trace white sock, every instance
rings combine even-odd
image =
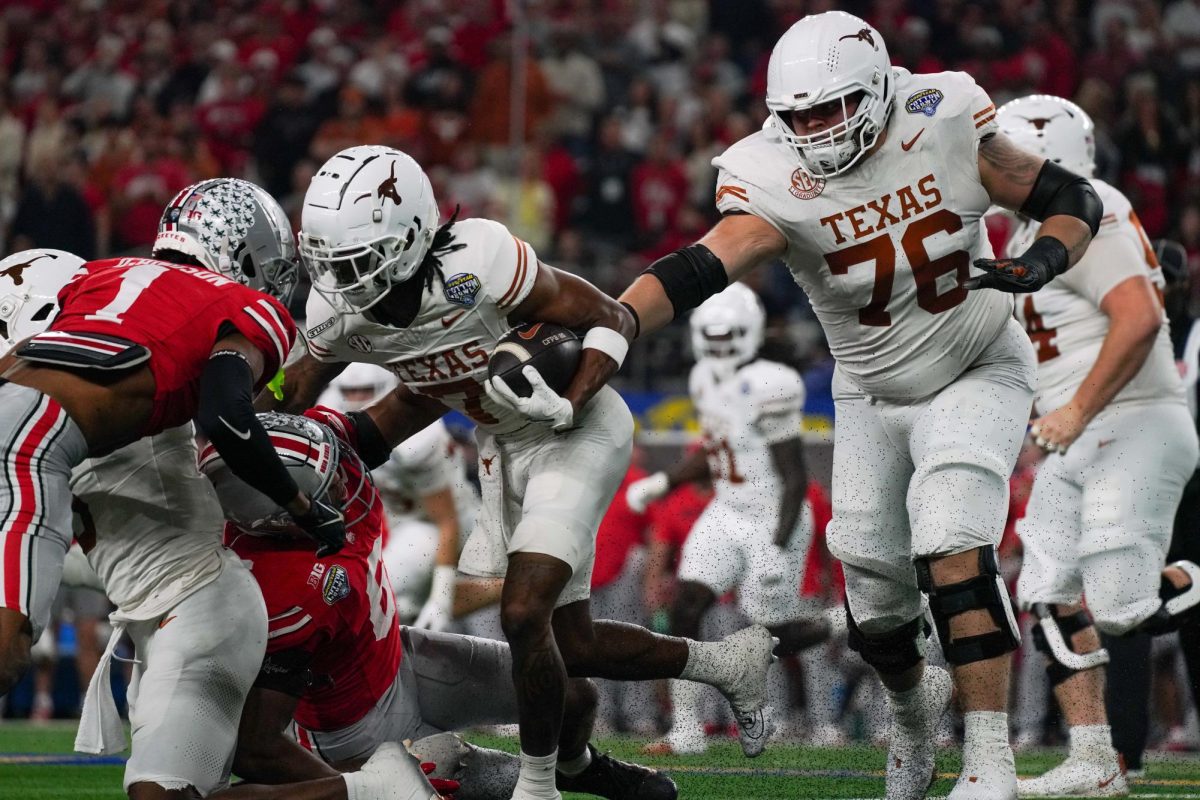
[[[1007,712],[977,711],[971,711],[963,714],[964,726],[964,749],[992,744],[1000,744],[1007,747],[1009,742],[1008,717]]]
[[[693,734],[704,727],[700,716],[700,707],[703,701],[705,691],[702,684],[687,680],[670,680],[669,686],[672,705],[672,732]]]
[[[514,797],[543,798],[555,800],[561,796],[557,793],[555,774],[558,753],[557,749],[545,756],[531,756],[522,751],[520,755],[520,771],[517,784],[514,791]]]
[[[559,760],[557,764],[557,771],[562,774],[568,777],[573,777],[578,775],[588,768],[592,761],[591,748],[586,746],[581,754],[575,758],[564,760]]]
[[[686,640],[689,649],[687,662],[679,677],[685,679],[719,687],[726,685],[734,679],[738,671],[729,648],[724,642],[704,642],[688,639]]]
[[[1111,729],[1109,725],[1082,725],[1069,727],[1070,749],[1070,754],[1089,761],[1107,761],[1113,752]]]

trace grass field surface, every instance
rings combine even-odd
[[[869,748],[821,749],[775,744],[756,760],[745,759],[732,741],[715,743],[705,755],[667,758],[642,758],[638,754],[642,741],[630,739],[603,740],[598,744],[620,756],[661,768],[675,779],[685,800],[727,800],[815,798],[882,798],[884,752]],[[38,726],[16,722],[0,722],[0,798],[8,800],[117,800],[125,796],[121,790],[121,758],[94,758],[72,753],[75,726],[67,722]],[[1133,785],[1132,797],[1200,800],[1200,757],[1175,757],[1149,761],[1146,777]],[[1062,753],[1048,751],[1018,757],[1018,772],[1024,776],[1038,774],[1062,759]],[[937,760],[941,777],[930,796],[942,796],[949,791],[958,768],[957,753],[945,750]],[[485,736],[471,736],[475,742],[515,752],[516,740]]]

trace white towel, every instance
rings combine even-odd
[[[111,689],[111,666],[116,648],[127,624],[115,614],[110,617],[113,627],[109,641],[92,677],[86,692],[74,748],[78,752],[103,755],[108,755],[124,751],[127,747],[124,729]]]

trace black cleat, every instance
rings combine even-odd
[[[588,747],[591,753],[591,763],[582,773],[571,777],[556,772],[556,785],[559,790],[590,794],[614,800],[677,800],[678,790],[673,780],[653,769],[630,763],[623,762],[599,751],[589,742]]]

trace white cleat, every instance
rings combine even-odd
[[[1021,798],[1036,797],[1121,797],[1129,795],[1128,781],[1114,752],[1103,761],[1094,761],[1070,757],[1061,764],[1038,777],[1017,781],[1017,796]]]
[[[763,752],[776,727],[772,708],[767,705],[767,671],[778,658],[772,653],[779,641],[762,625],[752,625],[722,639],[735,664],[739,664],[739,671],[726,686],[718,686],[730,704],[739,728],[739,739],[744,755],[750,759]]]
[[[433,788],[424,774],[417,759],[396,742],[384,742],[357,772],[344,774],[348,787],[353,781],[356,791],[354,796],[368,800],[439,800],[440,796]]]
[[[964,750],[962,768],[958,780],[946,800],[1014,800],[1018,797],[1016,772],[1012,750],[1006,742],[1001,744],[980,745]]]
[[[913,705],[913,710],[921,712],[919,716],[912,712],[904,719],[893,706],[886,774],[886,800],[923,800],[935,777],[936,735],[940,721],[950,704],[953,693],[953,683],[949,674],[939,667],[927,665],[920,684],[921,701]]]

